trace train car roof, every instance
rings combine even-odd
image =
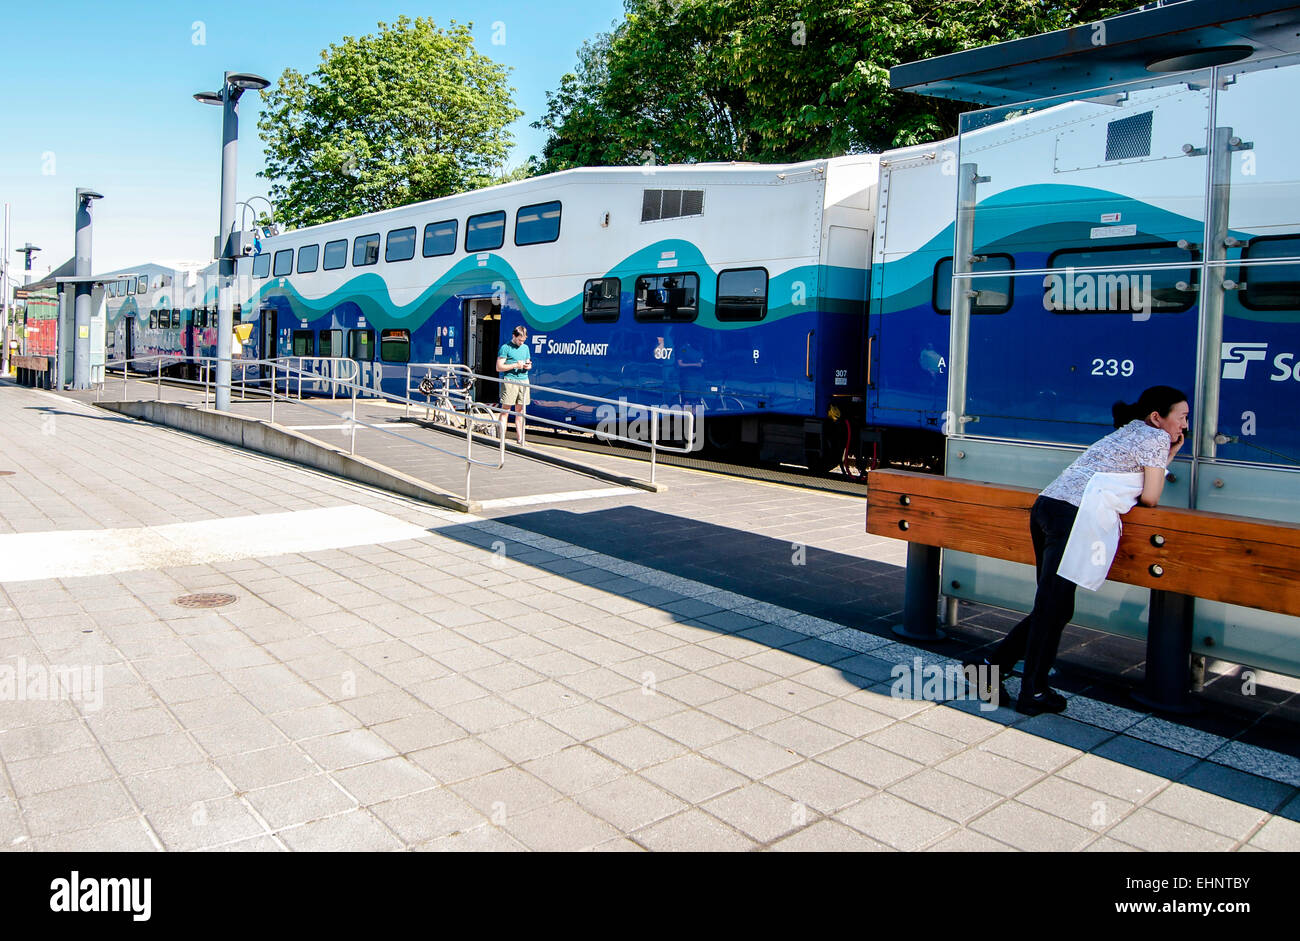
[[[1300,51],[1300,4],[1278,0],[1161,0],[1097,22],[896,66],[889,71],[892,89],[986,105],[1011,104],[1121,84],[1163,73],[1182,71]]]
[[[276,237],[277,242],[287,235],[295,236],[304,235],[318,228],[333,227],[363,219],[378,219],[436,205],[451,208],[461,204],[488,201],[498,196],[522,194],[532,189],[545,189],[573,183],[625,183],[641,180],[647,188],[654,188],[655,181],[671,180],[670,185],[684,185],[688,181],[700,182],[771,183],[824,167],[833,167],[867,163],[879,159],[877,154],[857,154],[785,164],[746,162],[714,162],[618,167],[590,167],[576,168],[449,195],[291,230]]]

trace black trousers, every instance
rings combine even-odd
[[[1048,689],[1048,673],[1055,659],[1061,635],[1074,613],[1076,585],[1056,574],[1079,508],[1065,501],[1039,496],[1031,509],[1031,535],[1036,559],[1037,587],[1032,611],[1011,630],[989,658],[1000,670],[1000,675],[1007,675],[1016,662],[1023,658],[1025,662],[1023,688],[1029,695]]]

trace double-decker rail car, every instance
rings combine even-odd
[[[1291,157],[1300,145],[1300,127],[1284,118],[1300,84],[1300,56],[1285,54],[1092,88],[1045,100],[1024,99],[964,115],[958,139],[883,156],[874,261],[867,418],[943,437],[947,475],[1042,488],[1086,446],[1111,430],[1110,405],[1157,383],[1181,388],[1191,399],[1192,431],[1170,474],[1162,503],[1272,520],[1300,522],[1300,421],[1296,421],[1300,354],[1300,173]],[[1295,619],[1198,599],[1195,608],[1195,652],[1296,675],[1300,668]],[[943,553],[943,586],[954,597],[1024,609],[1033,594],[1033,569],[955,552]],[[1140,637],[1145,633],[1146,591],[1109,583],[1096,593],[1081,593],[1074,622]]]
[[[494,375],[497,351],[520,323],[530,330],[534,383],[638,404],[690,407],[701,417],[703,442],[724,453],[827,467],[839,462],[845,446],[840,424],[828,413],[861,414],[867,265],[874,218],[875,156],[860,156],[782,165],[707,165],[573,170],[288,232],[267,240],[262,253],[238,264],[251,289],[243,308],[258,322],[256,348],[260,356],[345,356],[357,361],[364,384],[405,395],[409,364],[463,364],[478,374]],[[589,429],[598,423],[598,405],[539,390],[529,409],[553,420]],[[480,382],[478,398],[495,398],[495,382]]]
[[[106,352],[109,362],[130,360],[134,371],[182,375],[191,378],[197,373],[196,357],[216,355],[216,264],[177,263],[149,263],[105,274],[105,278],[130,275],[105,284]]]

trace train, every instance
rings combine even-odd
[[[944,465],[953,422],[981,438],[1086,444],[1107,426],[1109,403],[1157,382],[1199,389],[1205,338],[1199,328],[1205,212],[1190,195],[1204,190],[1206,155],[1192,131],[1204,132],[1208,92],[1196,82],[1159,83],[1100,100],[1071,100],[991,117],[958,138],[875,154],[776,165],[730,164],[571,170],[278,234],[237,265],[237,321],[252,328],[241,357],[342,356],[355,360],[365,386],[406,395],[409,366],[457,364],[491,375],[497,348],[516,323],[529,327],[536,384],[641,404],[690,405],[703,414],[701,444],[725,456],[830,468],[854,450],[861,464]],[[1233,203],[1225,265],[1255,266],[1223,300],[1223,409],[1253,418],[1252,434],[1222,432],[1218,458],[1287,466],[1300,465],[1300,428],[1291,419],[1300,345],[1294,331],[1300,234],[1293,191],[1258,185]],[[108,358],[153,355],[162,369],[191,369],[186,357],[216,355],[216,265],[175,268],[140,266],[138,281],[108,287]],[[953,292],[974,292],[960,416],[948,407]],[[959,177],[968,163],[981,173],[966,264],[954,265]],[[538,393],[532,413],[583,429],[596,424],[596,408],[555,393]],[[1252,114],[1284,107],[1291,75],[1277,68],[1252,70]],[[1298,133],[1288,122],[1268,121],[1235,158],[1292,152]]]

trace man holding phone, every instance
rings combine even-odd
[[[513,408],[515,412],[515,423],[517,442],[521,447],[524,443],[524,411],[529,401],[529,382],[528,373],[531,369],[531,359],[527,344],[527,329],[522,324],[514,328],[510,342],[502,345],[497,358],[496,369],[501,378],[500,387],[500,400],[502,411],[500,433],[504,436],[508,422],[508,413]]]

